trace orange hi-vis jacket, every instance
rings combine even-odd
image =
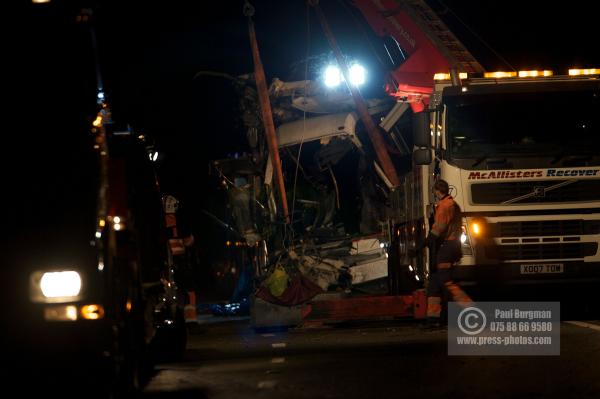
[[[461,216],[457,214],[458,209],[451,195],[447,195],[439,201],[435,213],[435,219],[431,231],[436,237],[441,237],[445,240],[456,240],[460,235],[460,223],[456,223],[456,218]]]

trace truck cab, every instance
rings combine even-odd
[[[415,138],[415,161],[420,172],[410,178],[417,188],[420,206],[413,219],[427,220],[435,202],[430,188],[438,177],[446,180],[451,188],[451,194],[463,211],[462,259],[455,271],[456,278],[463,281],[544,282],[599,279],[600,275],[600,157],[598,153],[600,121],[600,83],[595,75],[589,76],[572,72],[567,76],[554,76],[548,71],[523,71],[516,73],[488,74],[484,77],[459,80],[452,84],[448,76],[437,81],[430,106],[428,123],[421,123]]]

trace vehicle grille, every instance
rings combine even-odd
[[[597,253],[598,243],[590,243],[538,244],[516,245],[489,245],[485,247],[486,257],[494,259],[505,260],[523,260],[546,259],[565,259],[582,258],[586,256],[593,256]]]
[[[515,221],[494,223],[489,225],[491,236],[496,237],[520,237],[543,236],[567,236],[571,235],[578,236],[583,235],[600,234],[600,220],[546,220],[542,221]]]
[[[499,204],[536,191],[540,192],[540,196],[533,196],[514,202],[515,204],[532,203],[543,203],[597,201],[600,199],[600,180],[596,179],[594,180],[580,180],[555,189],[550,190],[544,193],[540,188],[547,188],[555,185],[561,183],[561,181],[536,181],[493,183],[480,183],[471,185],[471,194],[473,204]]]

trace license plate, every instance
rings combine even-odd
[[[522,264],[520,272],[522,274],[539,274],[560,273],[564,273],[564,265],[559,263],[554,263],[552,264]]]

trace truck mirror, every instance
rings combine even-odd
[[[413,158],[416,165],[427,165],[431,163],[432,161],[432,153],[430,149],[416,149],[413,153]]]
[[[412,122],[413,128],[413,135],[414,145],[418,147],[431,147],[431,135],[430,120],[430,116],[428,111],[423,111],[418,113],[413,114],[413,118]]]

